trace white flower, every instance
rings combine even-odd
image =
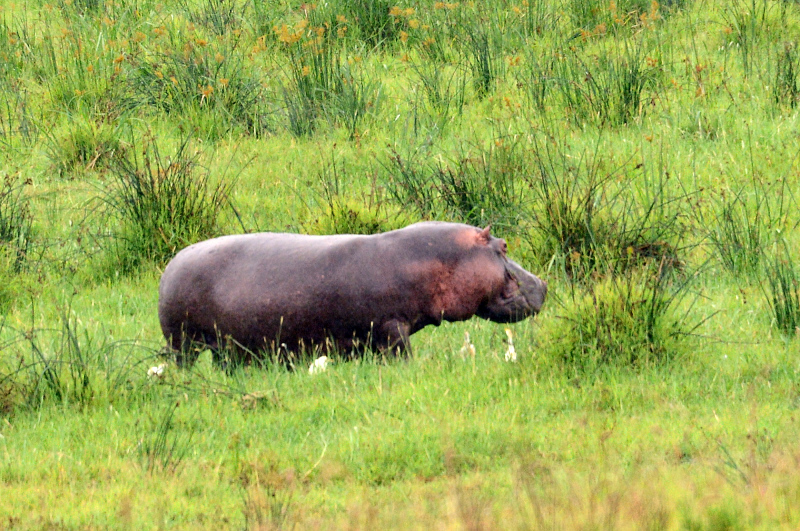
[[[313,361],[309,368],[309,374],[315,374],[326,371],[328,367],[328,365],[332,363],[327,356],[322,356]]]
[[[149,369],[146,375],[151,378],[158,379],[162,378],[164,374],[165,370],[167,366],[167,363],[163,363],[156,366],[154,366]]]
[[[517,356],[513,342],[512,333],[510,329],[506,327],[505,331],[508,339],[508,349],[505,355],[505,361],[510,362],[517,362]]]
[[[464,343],[460,350],[460,354],[463,360],[464,359],[469,356],[474,358],[476,353],[474,345],[471,343],[469,333],[465,331],[465,338]]]

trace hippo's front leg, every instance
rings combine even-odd
[[[410,354],[410,341],[409,343],[410,328],[410,324],[394,319],[388,321],[381,326],[374,332],[375,336],[373,343],[375,347],[382,351],[387,351],[395,355],[406,354]]]

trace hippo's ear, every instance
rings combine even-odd
[[[491,236],[490,233],[491,226],[487,225],[485,229],[481,230],[478,235],[478,242],[484,244],[488,244],[490,241]]]

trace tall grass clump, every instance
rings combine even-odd
[[[0,39],[0,82],[6,82],[18,77],[23,72],[27,62],[34,58],[32,45],[35,40],[35,33],[26,20],[12,25],[6,18],[0,22],[0,34],[6,38]]]
[[[79,325],[80,321],[66,310],[62,312],[54,328],[13,331],[3,322],[3,336],[9,338],[3,349],[5,355],[0,358],[0,395],[5,390],[8,400],[6,407],[12,410],[23,408],[38,409],[45,403],[74,406],[82,408],[98,404],[117,403],[141,393],[140,387],[145,383],[147,361],[155,357],[153,351],[134,342],[122,341],[108,342],[104,333],[96,334]]]
[[[466,102],[467,88],[469,81],[469,71],[460,64],[442,63],[435,61],[421,60],[410,63],[413,74],[413,84],[409,91],[413,96],[411,104],[412,110],[413,130],[415,134],[423,133],[437,134],[445,130],[450,123],[462,116]]]
[[[776,67],[775,78],[772,91],[773,95],[773,101],[778,105],[786,105],[792,108],[796,107],[800,93],[800,88],[798,85],[798,74],[800,74],[800,66],[799,55],[797,49],[797,43],[786,42],[778,53],[776,61]]]
[[[301,6],[300,13],[309,26],[315,28],[324,28],[336,32],[338,38],[347,41],[349,45],[365,49],[369,52],[391,50],[397,40],[407,38],[409,29],[419,27],[419,21],[414,7],[403,8],[388,0],[334,0],[324,3],[308,3]]]
[[[546,110],[548,99],[553,92],[553,88],[556,81],[554,71],[555,58],[545,56],[541,48],[530,46],[525,49],[525,59],[521,68],[517,68],[514,75],[518,86],[523,90],[527,103],[527,107],[542,113]]]
[[[0,144],[7,147],[17,145],[30,145],[37,137],[38,130],[37,121],[34,117],[31,109],[29,93],[16,81],[0,81]]]
[[[31,181],[22,181],[18,177],[5,175],[0,183],[0,244],[3,250],[3,254],[10,259],[13,272],[20,272],[27,257],[31,245],[33,218],[28,197],[25,191],[25,186],[29,185]]]
[[[193,430],[176,424],[175,413],[178,403],[172,403],[164,408],[160,413],[160,418],[151,418],[152,429],[144,430],[144,435],[136,448],[143,467],[149,473],[157,472],[174,474],[186,457],[190,454]]]
[[[721,12],[723,23],[726,27],[727,45],[737,49],[740,55],[743,72],[746,77],[750,74],[757,56],[757,52],[761,40],[767,37],[771,22],[769,1],[763,0],[732,0],[723,5]]]
[[[473,22],[465,24],[462,37],[463,47],[465,49],[466,59],[472,73],[473,86],[478,99],[482,99],[493,91],[496,80],[502,76],[501,69],[503,65],[502,54],[502,33],[492,27],[491,21],[485,20],[479,12]]]
[[[385,185],[391,197],[400,205],[412,209],[419,218],[442,217],[480,226],[489,224],[506,231],[513,231],[517,229],[522,218],[526,199],[525,183],[518,178],[525,170],[526,162],[521,138],[510,136],[497,138],[485,145],[463,145],[452,153],[435,153],[424,147],[412,153],[410,157],[404,157],[396,151],[391,152],[386,169]]]
[[[323,36],[319,28],[334,32],[337,38],[349,46],[365,49],[367,53],[391,50],[398,39],[407,39],[409,30],[420,27],[415,7],[403,8],[387,0],[333,0],[325,3],[303,4],[300,10],[295,12],[301,15],[301,24],[307,23],[308,27],[317,29],[317,36]]]
[[[754,175],[748,184],[743,185],[736,190],[724,189],[711,194],[710,208],[695,210],[695,217],[699,225],[708,227],[707,237],[724,269],[736,277],[743,276],[754,276],[761,272],[766,248],[774,244],[776,235],[793,230],[798,222],[792,223],[791,217],[794,212],[795,199],[786,175],[771,182]],[[751,173],[756,173],[755,163],[751,159]],[[714,219],[708,219],[709,213]]]
[[[648,57],[650,46],[643,35],[630,39],[613,39],[610,44],[603,40],[601,49],[596,53],[590,53],[578,48],[568,48],[561,51],[554,63],[554,84],[562,105],[577,124],[588,122],[597,125],[617,126],[629,123],[643,115],[647,109],[647,96],[658,91],[658,64]]]
[[[550,3],[541,0],[524,2],[511,11],[510,27],[517,37],[529,45],[533,39],[541,36],[555,30],[559,17],[555,9],[551,9]]]
[[[610,164],[600,153],[600,143],[596,144],[594,154],[574,156],[558,142],[552,143],[537,143],[533,150],[533,160],[526,175],[532,194],[527,216],[530,224],[529,245],[543,263],[561,267],[568,279],[579,280],[599,275],[620,274],[648,263],[662,263],[662,272],[685,266],[686,240],[689,226],[686,212],[691,194],[676,188],[661,160],[646,161],[637,166]]]
[[[748,202],[743,190],[738,193],[732,193],[720,198],[716,206],[716,221],[709,232],[709,238],[723,267],[733,275],[752,275],[759,271],[764,251],[763,247],[772,223],[767,219],[765,196],[761,195]]]
[[[56,5],[68,16],[74,16],[85,17],[97,14],[105,3],[100,0],[59,0]]]
[[[104,121],[90,118],[82,113],[68,113],[65,121],[46,133],[45,150],[53,168],[59,176],[71,176],[87,170],[106,170],[113,160],[125,150],[120,138],[121,134],[121,127]]]
[[[223,181],[212,183],[208,171],[199,164],[200,151],[194,151],[187,136],[171,154],[164,155],[153,137],[146,137],[142,147],[132,147],[126,154],[115,161],[111,169],[112,181],[108,191],[102,196],[108,216],[114,222],[113,244],[110,248],[115,265],[125,272],[132,272],[141,262],[150,261],[163,264],[177,251],[191,243],[217,235],[219,215],[228,204],[231,184]]]
[[[182,7],[187,11],[189,20],[196,24],[204,26],[216,35],[224,35],[238,28],[243,20],[246,18],[246,8],[247,2],[244,0],[204,0],[199,3],[198,9],[192,10],[189,4],[186,0],[181,0]],[[257,1],[252,4],[261,4]]]
[[[271,126],[271,117],[262,83],[254,71],[254,66],[241,49],[241,41],[237,38],[207,40],[199,37],[182,42],[179,49],[168,45],[163,52],[146,54],[130,61],[132,65],[128,81],[130,96],[121,99],[129,110],[144,106],[158,110],[180,121],[187,120],[199,131],[211,138],[218,138],[234,130],[258,136],[268,132]]]
[[[391,44],[398,38],[400,30],[398,20],[404,16],[408,18],[413,16],[414,11],[412,7],[402,11],[389,0],[347,0],[339,4],[340,7],[346,7],[346,18],[357,28],[358,38],[370,48],[377,48]]]
[[[26,264],[33,240],[33,215],[31,210],[29,198],[24,188],[30,183],[13,176],[5,175],[0,182],[0,312],[4,314],[13,303],[18,294],[19,276]]]
[[[344,50],[347,23],[343,20],[315,25],[319,14],[311,10],[312,17],[303,18],[291,29],[286,24],[273,29],[287,58],[286,75],[282,90],[288,130],[295,136],[302,137],[314,132],[320,119],[327,118],[335,125],[345,126],[350,138],[356,138],[360,124],[365,118],[374,113],[382,98],[382,86],[379,80],[369,75],[365,69],[360,54],[348,55]]]
[[[327,115],[332,122],[344,128],[351,140],[356,139],[360,134],[359,127],[364,121],[375,113],[383,101],[382,83],[377,79],[369,75],[363,67],[359,66],[360,58],[350,58],[341,64],[339,71],[339,80],[326,107]]]
[[[638,368],[667,364],[681,353],[681,344],[700,323],[688,323],[689,310],[684,311],[682,306],[690,292],[689,285],[691,277],[677,281],[664,272],[664,261],[617,276],[604,278],[587,286],[573,286],[569,297],[561,301],[561,310],[553,323],[546,349],[553,360],[569,371],[578,373],[591,372],[603,368]]]
[[[582,28],[589,29],[594,28],[604,22],[607,9],[607,3],[603,0],[591,0],[587,1],[577,0],[571,0],[566,3],[567,11],[573,26],[576,28]]]
[[[288,58],[288,79],[282,90],[289,131],[298,138],[312,134],[317,126],[317,120],[320,116],[324,102],[334,93],[341,62],[340,48],[332,41],[330,29],[320,25],[320,31],[310,24],[308,18],[303,18],[291,29],[286,25],[273,28]]]
[[[791,337],[796,336],[800,330],[800,274],[789,250],[786,241],[782,240],[776,245],[776,249],[771,258],[768,259],[765,272],[766,282],[762,282],[762,289],[771,312],[774,324],[781,333]]]
[[[120,114],[119,102],[122,98],[124,83],[122,74],[122,64],[125,60],[125,50],[118,45],[111,46],[103,32],[82,18],[78,18],[69,28],[59,33],[45,35],[40,45],[36,65],[52,106],[59,110],[71,112],[78,111],[105,117],[114,117]]]
[[[645,24],[661,17],[659,10],[660,3],[649,0],[621,0],[617,1],[599,0],[568,0],[565,4],[566,11],[574,28],[583,31],[604,31],[613,27],[623,28]],[[668,0],[662,3],[666,5],[682,3]]]
[[[352,183],[357,180],[357,176],[349,173],[344,162],[338,163],[333,160],[318,173],[311,187],[317,203],[321,206],[322,212],[312,211],[311,220],[303,226],[306,231],[313,234],[374,234],[400,228],[412,222],[410,216],[404,215],[402,208],[390,203],[382,187],[378,186],[374,176],[369,191],[358,193]]]
[[[288,4],[280,6],[270,3],[258,1],[250,2],[252,8],[245,20],[248,24],[253,35],[259,36],[257,43],[265,48],[267,47],[267,39],[274,34],[273,28],[284,20],[287,14],[291,12],[291,8]]]

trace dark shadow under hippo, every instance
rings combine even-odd
[[[259,351],[279,348],[284,344],[290,350],[335,347],[346,353],[367,347],[381,351],[401,352],[409,348],[409,336],[426,326],[468,319],[474,315],[500,323],[516,322],[538,313],[546,297],[547,284],[506,257],[506,241],[491,236],[489,230],[461,224],[438,222],[423,222],[382,234],[314,236],[278,233],[265,233],[225,236],[197,243],[179,252],[165,269],[160,282],[158,311],[161,327],[180,364],[195,361],[199,348],[210,347],[219,362],[219,347],[231,347],[241,362]]]

